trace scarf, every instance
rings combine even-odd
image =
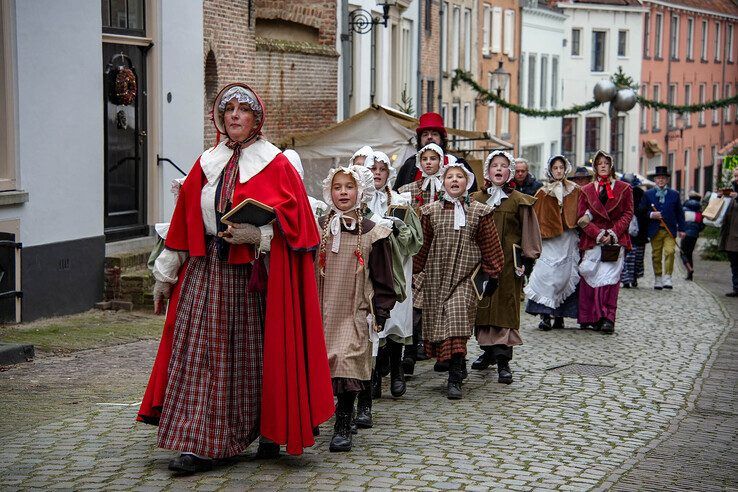
[[[656,196],[658,199],[660,204],[664,204],[668,189],[665,185],[663,188],[656,188]]]
[[[385,188],[376,190],[372,197],[367,206],[372,213],[382,218],[385,214],[389,205],[388,202],[388,195]]]
[[[347,230],[351,231],[355,230],[358,223],[357,219],[353,217],[344,215],[344,212],[338,210],[334,207],[332,207],[335,213],[330,220],[329,225],[329,229],[333,237],[331,249],[332,253],[338,253],[340,248],[341,234],[341,223]]]
[[[450,203],[454,203],[454,230],[457,231],[466,225],[466,212],[464,209],[464,200],[466,197],[466,193],[463,195],[455,198],[447,193],[443,193],[443,199]]]
[[[442,183],[440,178],[442,170],[442,166],[439,166],[439,170],[433,175],[427,175],[421,168],[421,172],[423,177],[422,190],[430,190],[430,196],[429,203],[433,203],[436,199],[437,194],[442,188]]]
[[[598,182],[601,189],[604,185],[604,187],[606,191],[608,200],[609,199],[613,199],[614,197],[614,193],[612,188],[611,183],[610,177],[602,178],[603,177],[598,177]]]
[[[217,205],[217,212],[224,214],[232,200],[232,198],[238,178],[238,164],[242,148],[242,142],[234,142],[229,140],[225,145],[234,151],[225,167],[222,174],[221,193]]]
[[[570,181],[565,178],[561,180],[552,181],[543,185],[543,189],[547,194],[556,198],[560,207],[564,206],[563,205],[563,199],[574,189],[575,185]]]
[[[494,184],[490,184],[492,185],[486,190],[490,197],[486,203],[491,206],[495,207],[499,206],[502,200],[508,198],[507,194],[502,187],[498,186]]]

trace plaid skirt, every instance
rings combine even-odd
[[[250,265],[231,265],[218,258],[216,242],[211,240],[205,257],[190,257],[184,277],[177,312],[171,360],[169,366],[169,379],[158,431],[158,447],[215,458],[235,456],[243,451],[258,437],[262,374],[264,303],[261,294],[247,292]]]

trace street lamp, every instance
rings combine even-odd
[[[500,98],[503,91],[507,88],[507,84],[510,76],[510,74],[503,69],[503,62],[499,60],[499,64],[497,69],[490,73],[490,86],[491,90],[496,92],[497,97]]]
[[[397,0],[378,0],[377,5],[383,8],[383,14],[381,19],[378,17],[372,17],[372,13],[362,8],[358,8],[352,11],[349,15],[349,25],[351,30],[359,34],[369,33],[374,27],[381,24],[382,26],[387,27],[389,18],[390,7],[397,5]]]

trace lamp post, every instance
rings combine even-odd
[[[376,2],[383,10],[382,18],[378,17],[373,17],[371,12],[361,8],[358,8],[349,13],[349,26],[351,30],[359,34],[364,34],[370,32],[375,26],[382,25],[383,27],[387,27],[389,18],[389,12],[391,7],[397,5],[397,0],[380,0]]]

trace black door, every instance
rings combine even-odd
[[[104,223],[106,240],[111,241],[149,234],[146,222],[146,98],[145,52],[143,47],[104,43],[103,47],[104,109],[105,163]]]
[[[17,303],[16,282],[16,269],[19,268],[17,251],[19,246],[15,241],[15,235],[10,233],[0,233],[0,323],[15,323],[18,305]]]

